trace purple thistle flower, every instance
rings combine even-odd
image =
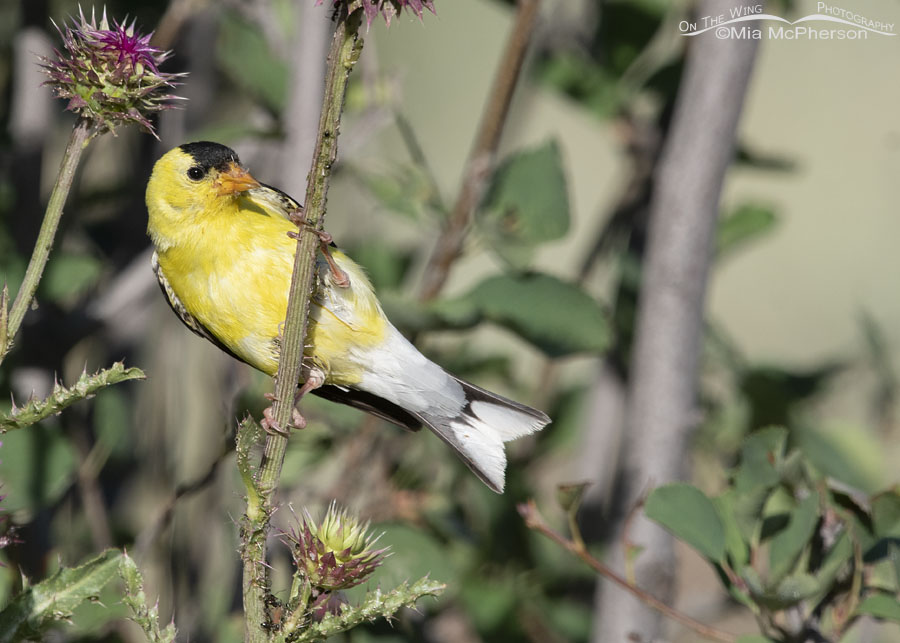
[[[150,114],[173,107],[171,101],[181,98],[165,93],[178,84],[176,80],[185,74],[161,74],[159,67],[172,53],[157,49],[149,43],[153,33],[144,35],[136,32],[134,20],[130,25],[108,20],[105,9],[98,24],[93,10],[89,21],[79,8],[79,18],[64,29],[56,28],[62,39],[65,53],[55,50],[56,60],[42,58],[44,71],[49,78],[45,83],[51,86],[57,96],[69,100],[66,109],[97,122],[101,130],[113,130],[117,124],[135,122],[156,137],[155,131],[148,118]]]
[[[407,9],[415,13],[421,21],[426,8],[433,13],[436,13],[432,0],[333,0],[333,4],[336,8],[343,4],[347,9],[348,14],[362,8],[366,18],[367,26],[371,26],[371,24],[380,12],[389,27],[393,18],[401,13],[403,9]],[[316,0],[316,6],[322,4],[323,0]]]
[[[154,32],[144,35],[135,35],[135,20],[127,27],[114,21],[114,29],[100,30],[95,31],[92,35],[102,51],[111,53],[116,55],[118,65],[127,60],[134,69],[141,65],[154,74],[159,74],[158,67],[168,56],[170,52],[162,52],[149,44]]]

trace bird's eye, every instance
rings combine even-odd
[[[195,166],[190,168],[187,172],[188,177],[192,180],[197,181],[201,180],[204,177],[205,173],[202,168],[198,166]]]

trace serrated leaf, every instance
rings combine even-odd
[[[404,583],[389,592],[384,592],[379,588],[369,591],[358,605],[342,605],[340,615],[328,614],[317,622],[309,622],[301,632],[285,632],[295,643],[308,643],[317,642],[335,634],[348,630],[362,623],[380,618],[390,619],[402,607],[414,608],[417,600],[426,596],[438,597],[445,589],[447,585],[425,577],[411,585]]]
[[[119,550],[109,549],[93,559],[73,568],[62,567],[49,578],[26,589],[14,599],[0,614],[0,643],[4,643],[37,637],[55,622],[69,618],[75,608],[85,601],[98,596],[103,587],[116,575],[122,555]]]
[[[809,542],[815,530],[819,517],[819,499],[817,493],[811,492],[808,496],[800,500],[789,514],[789,521],[786,527],[771,538],[769,550],[769,582],[775,583],[792,569],[797,559]]]
[[[715,506],[709,498],[694,486],[683,483],[673,483],[653,490],[648,497],[645,507],[646,515],[660,524],[674,535],[691,546],[708,559],[712,561],[721,561],[725,553],[725,530]]]
[[[263,436],[263,430],[251,415],[247,415],[238,426],[236,437],[236,459],[239,472],[248,494],[248,515],[252,515],[251,511],[258,510],[261,501],[258,488],[256,484],[252,460],[252,449],[259,444]]]
[[[868,596],[859,604],[856,610],[856,614],[863,615],[870,615],[876,618],[900,622],[900,603],[895,596],[880,593]]]
[[[753,204],[742,204],[731,213],[722,218],[718,224],[716,238],[716,246],[717,258],[720,259],[730,253],[772,231],[777,221],[776,215],[770,207]]]
[[[91,375],[84,372],[70,388],[65,388],[57,382],[50,396],[43,400],[31,399],[22,407],[14,407],[8,415],[0,415],[0,434],[32,425],[52,415],[57,414],[75,402],[91,397],[104,388],[124,381],[145,378],[145,374],[138,368],[125,368],[123,363],[118,362],[108,369],[101,370]]]
[[[439,314],[446,314],[447,308],[455,306],[460,318],[471,320],[472,311],[479,317],[506,327],[544,351],[547,355],[555,357],[582,352],[601,352],[607,348],[610,338],[609,325],[606,316],[596,301],[580,288],[550,275],[533,273],[522,275],[505,274],[486,279],[466,295],[456,300],[446,301],[434,309]]]
[[[159,623],[158,605],[148,606],[143,587],[143,578],[136,564],[127,554],[123,554],[118,571],[125,584],[125,593],[122,600],[132,611],[131,620],[140,626],[151,643],[174,643],[176,632],[173,622],[160,630]]]

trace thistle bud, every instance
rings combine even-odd
[[[285,541],[291,548],[294,560],[299,572],[305,576],[312,587],[322,591],[331,591],[349,588],[360,584],[383,562],[387,548],[372,549],[378,539],[369,532],[369,522],[362,523],[345,510],[338,510],[336,504],[332,503],[321,523],[317,524],[307,512],[297,530],[285,535]]]
[[[50,85],[56,95],[69,101],[66,109],[96,122],[102,130],[114,131],[116,125],[132,122],[139,124],[145,131],[156,136],[148,117],[152,113],[172,107],[170,101],[180,98],[166,93],[177,84],[175,80],[184,74],[162,74],[157,67],[172,54],[149,45],[152,34],[142,35],[136,32],[134,20],[130,25],[107,20],[105,8],[102,17],[98,24],[93,10],[89,21],[80,9],[77,24],[57,29],[63,41],[64,53],[55,49],[56,60],[42,57],[43,70],[49,78],[44,84]]]
[[[390,27],[391,20],[405,8],[416,14],[421,21],[423,13],[426,8],[435,14],[433,0],[333,0],[333,4],[336,8],[344,4],[348,14],[360,9],[365,13],[367,25],[369,27],[380,12],[386,23]],[[317,0],[316,5],[322,4],[323,0]]]

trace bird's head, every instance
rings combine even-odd
[[[188,225],[199,222],[205,217],[211,217],[221,213],[223,209],[233,206],[237,197],[248,190],[260,187],[260,183],[242,166],[236,153],[228,147],[217,143],[203,141],[184,144],[169,151],[156,162],[147,187],[146,199],[149,215],[148,229],[158,246],[164,237],[170,236],[169,227]]]

